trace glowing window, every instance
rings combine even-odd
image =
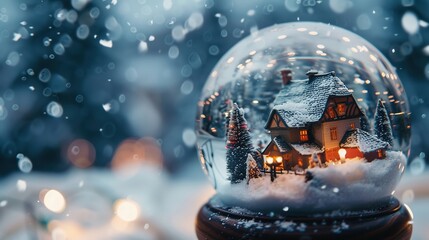
[[[335,118],[335,112],[333,108],[334,107],[329,107],[328,110],[328,114],[331,119],[334,118]]]
[[[355,123],[351,123],[350,126],[351,129],[355,129]]]
[[[300,141],[303,142],[308,141],[308,134],[307,130],[300,130]]]
[[[337,107],[337,111],[339,116],[344,116],[346,113],[346,104],[344,103],[340,103],[342,104],[338,104]]]
[[[378,158],[383,158],[383,151],[380,149],[378,150],[377,151]]]
[[[337,140],[337,128],[335,127],[331,128],[330,129],[330,134],[331,140]]]

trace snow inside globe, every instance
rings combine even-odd
[[[257,31],[241,41],[225,54],[212,71],[203,89],[198,108],[196,127],[199,156],[203,169],[210,179],[220,198],[226,203],[250,209],[276,209],[293,212],[314,212],[339,209],[362,209],[382,203],[390,199],[406,165],[410,136],[410,112],[404,88],[393,67],[388,61],[373,45],[350,31],[322,23],[306,22],[295,22],[276,25]]]

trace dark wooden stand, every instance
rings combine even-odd
[[[406,207],[399,202],[396,198],[392,198],[384,204],[374,209],[369,209],[362,211],[349,211],[342,213],[341,212],[302,216],[296,215],[289,215],[285,213],[254,213],[245,209],[236,208],[225,205],[215,196],[201,208],[197,216],[196,223],[196,232],[198,239],[217,240],[229,239],[227,240],[248,239],[256,240],[299,239],[386,239],[398,240],[411,238],[412,230],[412,219],[409,212]]]

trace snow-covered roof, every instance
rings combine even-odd
[[[312,143],[304,143],[302,144],[290,144],[292,148],[293,148],[297,151],[302,155],[311,155],[314,153],[323,153],[324,151],[325,150],[316,144]]]
[[[365,153],[375,151],[379,149],[383,149],[387,148],[389,144],[388,143],[383,141],[372,135],[367,132],[360,129],[353,129],[355,130],[350,130],[346,132],[342,139],[340,143],[340,147],[346,147],[344,148],[353,147],[358,147],[360,151]]]
[[[271,115],[276,111],[282,118],[288,127],[302,127],[307,123],[317,122],[321,119],[325,109],[329,96],[347,96],[351,95],[347,88],[339,78],[335,76],[335,72],[332,72],[327,73],[313,74],[309,75],[309,79],[305,80],[293,80],[281,90],[274,101],[274,107]]]
[[[272,140],[274,143],[278,148],[281,153],[284,153],[290,151],[291,149],[283,138],[282,136],[277,136],[272,139]]]

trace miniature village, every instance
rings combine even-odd
[[[274,101],[274,105],[265,124],[265,129],[271,136],[271,141],[262,149],[255,150],[243,111],[235,102],[227,118],[226,137],[226,164],[229,181],[233,184],[244,182],[249,185],[258,178],[269,178],[272,183],[279,177],[286,181],[288,175],[298,176],[302,182],[311,181],[318,169],[327,169],[331,170],[342,165],[361,163],[369,163],[379,161],[389,161],[387,155],[400,154],[390,150],[393,145],[393,138],[388,113],[382,100],[378,100],[374,120],[373,129],[371,129],[369,120],[359,107],[352,94],[340,79],[333,72],[323,73],[313,70],[307,72],[308,79],[300,80],[292,80],[290,70],[281,70],[283,87],[277,95]]]

